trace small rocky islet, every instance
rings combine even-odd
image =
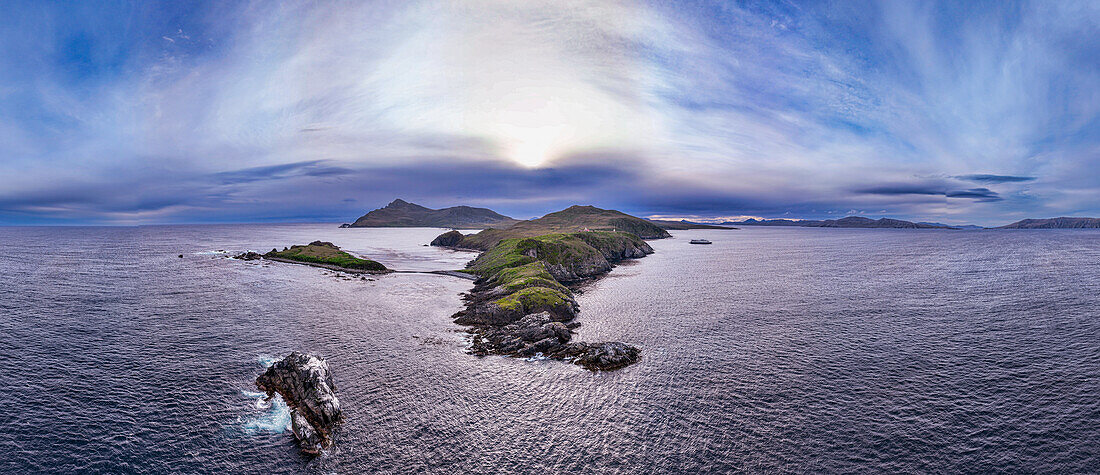
[[[276,261],[309,265],[347,272],[379,274],[393,272],[382,264],[373,260],[356,257],[342,250],[332,243],[318,240],[305,245],[295,245],[285,248],[281,251],[274,249],[264,254],[251,251],[244,252],[233,257],[240,260],[251,260],[266,259]]]
[[[336,395],[336,386],[329,369],[327,361],[320,357],[295,351],[266,369],[255,381],[257,388],[266,393],[268,401],[276,394],[280,395],[289,408],[291,417],[291,429],[301,449],[308,453],[317,454],[332,445],[337,424],[343,420],[343,413]]]

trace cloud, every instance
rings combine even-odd
[[[950,198],[967,198],[985,202],[998,201],[1002,201],[1003,199],[998,193],[985,188],[971,188],[973,189],[950,191],[945,194]]]
[[[989,202],[1004,201],[998,193],[987,188],[974,188],[959,190],[948,189],[941,185],[913,184],[902,184],[900,185],[885,185],[860,188],[852,191],[862,194],[893,196],[900,195],[928,195],[943,196],[947,198],[960,198],[971,199],[981,202]]]
[[[966,175],[955,176],[959,179],[983,183],[991,183],[995,184],[1000,183],[1009,183],[1035,181],[1036,177],[1024,176],[998,175],[986,174],[972,174]]]
[[[314,160],[277,165],[255,167],[213,174],[213,178],[222,184],[239,184],[265,180],[284,179],[299,176],[317,177],[346,175],[352,172],[348,168],[324,165],[325,160]]]
[[[1095,3],[1028,1],[982,7],[918,2],[732,3],[530,1],[411,2],[166,4],[157,6],[16,4],[0,28],[0,213],[101,222],[345,218],[400,194],[439,207],[471,201],[526,216],[578,201],[654,215],[828,217],[850,210],[872,210],[903,218],[1000,222],[1020,215],[1100,214],[1100,172],[1095,159],[1100,150],[1100,47],[1093,41],[1100,9]],[[975,170],[1000,170],[1012,175],[971,174]]]
[[[922,185],[903,185],[885,185],[862,188],[854,190],[856,193],[882,195],[946,195],[947,191],[941,187]]]

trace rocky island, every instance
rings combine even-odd
[[[257,387],[267,394],[269,400],[276,394],[280,395],[290,410],[292,431],[303,451],[315,454],[332,445],[336,424],[344,418],[336,393],[336,387],[325,360],[313,355],[293,352],[282,360],[275,362],[262,374],[257,377],[255,382]]]
[[[263,255],[254,252],[250,252],[238,255],[238,259],[249,260],[263,258],[276,261],[309,265],[350,272],[361,273],[387,273],[391,271],[382,264],[372,260],[359,258],[351,255],[330,242],[314,241],[307,245],[294,245],[281,251],[275,249]]]
[[[467,326],[472,338],[471,353],[481,355],[541,356],[572,362],[591,370],[612,370],[635,363],[641,354],[638,348],[621,342],[589,343],[571,341],[578,309],[570,285],[600,276],[611,270],[613,264],[624,259],[644,257],[654,251],[637,233],[653,238],[671,237],[666,231],[647,221],[617,211],[581,206],[575,206],[539,219],[523,222],[507,229],[489,229],[466,237],[454,230],[437,237],[432,245],[484,250],[481,254],[467,265],[465,271],[477,276],[474,289],[465,296],[466,308],[454,315],[456,323]],[[592,230],[591,227],[611,227],[615,230]],[[566,230],[570,232],[545,232],[549,230]]]

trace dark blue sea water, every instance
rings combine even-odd
[[[651,242],[657,254],[621,266],[580,293],[580,340],[620,340],[643,348],[643,360],[621,371],[595,374],[561,362],[464,355],[462,332],[449,320],[471,282],[431,274],[393,274],[364,281],[301,265],[232,261],[216,251],[263,250],[322,238],[402,270],[458,268],[473,255],[423,247],[439,229],[341,229],[325,225],[144,226],[139,228],[0,228],[0,472],[485,473],[881,472],[1099,472],[1100,460],[1100,232],[1084,230],[978,231],[752,228],[735,231],[679,231],[676,238]],[[300,454],[291,439],[284,405],[264,402],[251,383],[266,363],[296,349],[328,357],[347,416],[333,451],[315,459]],[[712,239],[710,247],[686,244],[694,236]]]

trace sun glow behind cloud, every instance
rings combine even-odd
[[[480,138],[494,146],[501,157],[527,167],[538,167],[564,155],[602,148],[646,148],[659,139],[658,112],[650,110],[644,99],[647,92],[633,77],[639,76],[623,38],[589,37],[594,32],[628,35],[637,27],[614,29],[608,26],[630,24],[634,11],[611,3],[598,7],[552,3],[470,2],[466,8],[435,10],[431,20],[416,24],[409,36],[380,67],[375,77],[384,76],[377,96],[396,105],[416,105],[387,109],[384,115],[403,128]],[[615,82],[602,90],[596,80],[607,77],[607,68],[617,68]]]
[[[1100,214],[1098,187],[1100,49],[1093,43],[1100,14],[1095,2],[1023,2],[1003,5],[944,2],[837,2],[493,1],[258,2],[155,6],[85,3],[80,9],[43,2],[12,3],[13,13],[0,21],[0,221],[23,218],[115,222],[344,216],[390,201],[395,194],[431,205],[478,204],[525,217],[573,201],[598,204],[646,214],[708,218],[736,215],[825,217],[855,209],[947,222],[969,219],[992,225],[1028,215]]]

